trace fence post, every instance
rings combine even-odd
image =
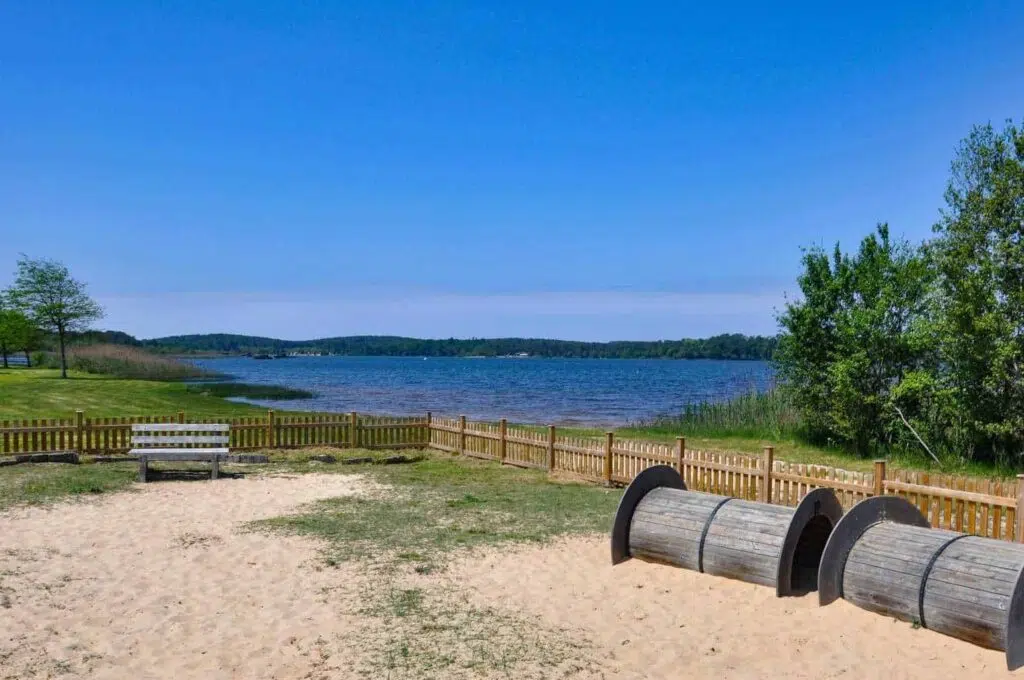
[[[604,450],[604,480],[607,485],[611,485],[612,477],[612,452],[614,436],[614,432],[606,432],[606,438]]]
[[[459,429],[458,452],[461,455],[465,455],[466,437],[466,418],[464,415],[460,415],[459,420]]]
[[[426,439],[424,444],[428,449],[432,441],[432,412],[428,411],[426,415],[426,425],[425,429],[426,435]]]
[[[358,416],[357,412],[354,411],[350,413],[350,448],[358,448],[359,444],[359,433]]]
[[[1015,538],[1017,542],[1024,543],[1024,499],[1024,474],[1017,474],[1017,506],[1015,510]]]
[[[499,463],[504,463],[506,457],[507,445],[507,419],[503,418],[500,421],[499,459]]]
[[[268,412],[267,441],[267,448],[276,448],[276,438],[275,433],[276,429],[275,422],[275,413],[273,409],[269,409]]]
[[[884,494],[885,490],[884,484],[886,477],[886,460],[876,460],[874,463],[874,496],[880,496]]]
[[[547,461],[548,470],[552,472],[555,468],[555,451],[556,429],[556,425],[549,425],[548,432],[547,455],[548,460]]]
[[[762,476],[762,487],[760,497],[760,501],[764,503],[772,503],[772,477],[774,462],[774,448],[771,446],[765,446],[763,450],[764,452],[764,472]]]
[[[676,448],[675,452],[676,462],[676,470],[681,477],[683,476],[684,468],[685,449],[686,445],[685,438],[679,435],[676,439]]]
[[[184,424],[185,422],[185,411],[183,410],[179,410],[177,416],[178,420],[176,421],[180,424]]]
[[[80,409],[75,411],[76,417],[76,434],[77,450],[80,456],[86,454],[86,443],[84,437],[84,412]]]

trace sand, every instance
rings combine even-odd
[[[316,543],[301,538],[237,531],[240,522],[281,515],[312,500],[364,492],[370,485],[353,475],[295,475],[197,482],[156,483],[136,487],[139,492],[116,494],[94,502],[17,510],[0,515],[0,678],[327,678],[338,669],[343,635],[355,627],[357,617],[345,615],[346,592],[333,586],[346,583],[346,569],[320,570]]]
[[[611,568],[605,537],[570,538],[544,546],[490,549],[460,557],[442,574],[402,574],[400,588],[421,588],[427,601],[457,601],[453,608],[475,607],[477,627],[451,627],[450,636],[477,636],[463,645],[492,658],[503,655],[522,639],[518,652],[507,654],[507,665],[467,663],[456,648],[451,666],[434,668],[414,660],[382,673],[375,642],[401,626],[418,637],[416,618],[386,620],[366,615],[367,588],[391,587],[356,563],[327,568],[314,539],[243,531],[245,521],[285,514],[315,499],[352,494],[388,492],[357,476],[313,474],[150,484],[94,500],[0,513],[0,678],[309,679],[373,677],[658,678],[1009,678],[1002,654],[862,611],[842,601],[819,609],[813,596],[777,600],[769,589],[634,560]],[[557,641],[554,660],[523,654],[539,641]],[[441,649],[453,642],[423,634],[423,646]]]
[[[450,575],[472,591],[478,601],[517,610],[541,624],[571,625],[607,655],[602,663],[603,677],[627,680],[694,678],[890,678],[923,679],[1024,677],[1007,672],[1003,654],[858,609],[843,600],[821,608],[814,594],[797,598],[776,598],[771,589],[638,560],[611,567],[606,537],[566,539],[550,546],[514,551],[490,551],[485,557],[459,561]]]

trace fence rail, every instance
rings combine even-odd
[[[883,494],[899,495],[918,507],[933,526],[1024,543],[1024,513],[1018,514],[1018,507],[1024,507],[1022,475],[1012,481],[990,481],[940,474],[888,469],[884,461],[876,461],[873,472],[856,472],[825,466],[798,464],[776,460],[771,446],[761,456],[692,450],[681,436],[673,444],[616,438],[610,431],[603,437],[562,436],[555,428],[510,427],[504,418],[496,424],[467,421],[466,417],[381,417],[355,413],[322,415],[279,415],[271,410],[264,417],[188,420],[195,423],[227,422],[231,425],[230,448],[240,450],[334,446],[379,449],[430,448],[517,466],[558,472],[609,484],[630,482],[640,471],[655,465],[671,465],[677,469],[691,489],[793,507],[814,488],[832,488],[846,508],[867,497]],[[78,410],[73,418],[0,421],[0,454],[42,453],[74,450],[84,455],[121,454],[130,450],[131,425],[141,423],[186,423],[185,413],[129,418],[90,418]]]
[[[1024,542],[1024,517],[1017,518],[1018,505],[1024,506],[1021,480],[1003,482],[972,479],[963,477],[889,469],[884,461],[876,461],[873,472],[855,472],[827,466],[798,464],[775,460],[773,447],[766,447],[762,455],[734,454],[690,449],[682,436],[673,444],[616,438],[612,432],[601,438],[559,435],[553,426],[543,429],[510,427],[504,419],[496,425],[470,422],[462,418],[433,418],[430,427],[430,447],[472,457],[495,460],[507,464],[572,474],[581,478],[606,483],[629,483],[640,471],[655,465],[671,465],[679,471],[690,489],[793,507],[814,488],[832,488],[846,509],[868,497],[882,494],[899,495],[918,507],[933,526],[995,538]]]

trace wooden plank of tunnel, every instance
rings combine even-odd
[[[705,572],[771,586],[775,585],[777,563],[791,513],[780,507],[763,505],[744,501],[736,501],[722,506],[712,522],[705,540],[703,561]]]
[[[889,523],[882,523],[869,528],[850,551],[844,571],[843,584],[844,598],[865,609],[911,621],[919,617],[918,598],[921,579],[933,554],[944,543],[956,534],[942,531],[928,530]]]
[[[664,488],[653,490],[642,499],[632,519],[630,530],[630,550],[634,555],[665,561],[692,569],[697,569],[699,542],[707,519],[721,501],[723,497],[700,494],[687,494],[671,489]]]
[[[1014,544],[998,544],[998,549],[986,539],[968,538],[951,545],[936,561],[925,590],[924,608],[926,627],[990,648],[1004,649],[1006,613],[1020,569],[1024,564],[1024,548]]]

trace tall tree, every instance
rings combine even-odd
[[[894,415],[892,390],[906,374],[922,365],[928,348],[917,329],[926,319],[929,279],[927,266],[918,249],[903,241],[893,241],[885,224],[863,240],[858,251],[852,255],[844,254],[837,245],[831,255],[817,248],[805,251],[803,272],[798,279],[803,298],[788,303],[778,319],[783,331],[775,358],[782,377],[794,397],[812,437],[848,445],[865,454],[887,441]]]
[[[934,229],[937,235],[930,247],[939,276],[938,301],[940,310],[938,330],[942,351],[941,382],[952,394],[966,435],[964,445],[974,450],[965,452],[1004,461],[1024,453],[1024,130],[1010,122],[999,132],[990,125],[975,127],[957,150],[945,196],[947,206]]]
[[[15,281],[9,293],[14,304],[25,311],[37,325],[56,334],[59,344],[62,378],[67,378],[66,345],[67,333],[86,330],[91,322],[103,318],[102,308],[86,294],[86,285],[72,277],[67,267],[61,263],[46,259],[32,259],[22,256],[18,261]]]

